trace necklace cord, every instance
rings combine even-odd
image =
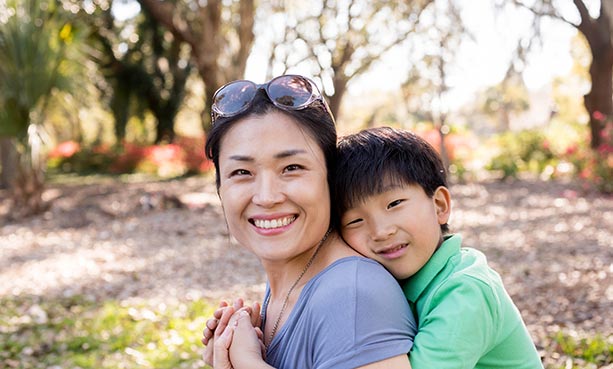
[[[318,242],[317,247],[315,253],[311,257],[302,271],[298,277],[292,285],[288,291],[284,299],[281,309],[270,334],[267,347],[272,341],[276,333],[280,323],[280,321],[286,308],[291,294],[300,281],[307,271],[312,264],[321,247],[331,232],[331,229],[328,229],[323,238]],[[270,301],[270,295],[269,293],[266,303],[267,308]]]

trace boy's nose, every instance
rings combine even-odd
[[[277,180],[267,175],[263,175],[257,180],[253,197],[253,203],[263,207],[270,207],[283,201],[285,197]]]
[[[391,224],[384,224],[378,223],[374,225],[371,231],[371,237],[373,241],[383,241],[388,239],[388,238],[396,233],[396,227]]]

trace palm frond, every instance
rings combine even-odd
[[[57,90],[75,94],[80,88],[81,74],[84,70],[83,56],[78,28],[67,15],[48,5],[54,1],[44,3],[40,0],[25,0],[8,3],[8,18],[0,22],[0,135],[26,136],[33,112],[38,111],[38,116],[44,116],[44,111],[52,93]]]

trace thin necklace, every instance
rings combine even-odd
[[[272,329],[269,339],[267,347],[271,342],[276,333],[282,317],[287,306],[289,298],[291,294],[301,279],[307,271],[312,264],[322,245],[326,240],[332,229],[328,229],[323,238],[319,242],[316,247],[317,247],[315,253],[311,257],[302,271],[296,280],[290,288],[285,296],[284,301],[282,305],[281,310]],[[270,301],[270,293],[265,301],[267,308]]]

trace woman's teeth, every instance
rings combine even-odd
[[[294,216],[290,216],[282,218],[269,220],[255,219],[254,218],[254,223],[256,227],[266,229],[271,229],[286,226],[294,221],[296,217]]]

